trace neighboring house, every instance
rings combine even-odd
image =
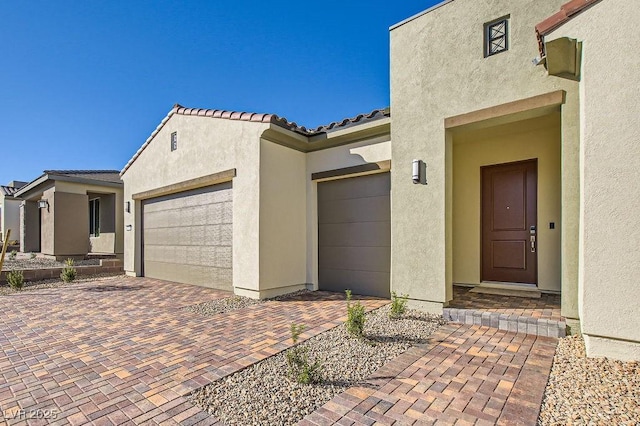
[[[387,297],[391,290],[408,294],[412,305],[439,314],[452,298],[453,283],[561,294],[562,313],[574,329],[582,329],[589,355],[640,360],[640,319],[636,284],[640,271],[640,229],[635,224],[640,208],[640,159],[639,86],[635,78],[640,62],[630,47],[640,39],[640,11],[621,0],[517,0],[449,0],[391,27],[391,116],[384,110],[310,131],[273,115],[184,108],[177,104],[121,172],[130,209],[125,215],[125,270],[130,274],[216,287],[251,297],[267,297],[304,288],[342,290]]]
[[[10,241],[19,240],[20,236],[20,205],[21,201],[19,198],[15,198],[14,195],[22,186],[26,185],[26,182],[14,181],[5,186],[0,184],[0,229],[1,233],[0,237],[0,241],[4,241],[8,229],[12,230],[9,238]]]
[[[123,218],[123,185],[119,177],[119,172],[111,170],[47,170],[39,177],[21,188],[14,195],[23,199],[20,209],[21,230],[20,238],[22,252],[40,252],[58,259],[75,258],[83,258],[88,254],[114,254],[122,257],[123,249],[122,235],[124,231]]]

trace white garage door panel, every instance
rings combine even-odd
[[[232,290],[232,189],[231,182],[227,183],[157,198],[145,201],[143,207],[143,243],[144,275],[148,277],[227,290]]]

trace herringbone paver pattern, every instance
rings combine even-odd
[[[291,322],[307,324],[302,340],[313,336],[344,322],[346,310],[343,295],[321,292],[300,296],[284,301],[263,303],[228,313],[207,317],[181,310],[185,306],[228,296],[230,294],[209,289],[148,279],[119,277],[89,283],[0,297],[0,409],[9,424],[118,424],[214,424],[216,419],[185,401],[184,394],[289,347],[291,343],[289,329]],[[369,308],[381,307],[389,301],[369,299],[362,302]],[[49,419],[25,421],[21,409],[26,414],[49,415]]]
[[[553,359],[557,339],[509,332],[487,327],[448,324],[432,336],[430,344],[414,347],[383,367],[364,385],[350,388],[298,423],[303,426],[338,424],[343,425],[384,425],[439,424],[472,425],[535,425]]]

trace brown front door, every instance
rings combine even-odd
[[[482,281],[493,281],[537,284],[537,160],[526,161],[482,167]]]

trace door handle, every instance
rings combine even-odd
[[[536,251],[536,239],[535,235],[531,235],[530,237],[531,251],[533,253],[537,252]]]

